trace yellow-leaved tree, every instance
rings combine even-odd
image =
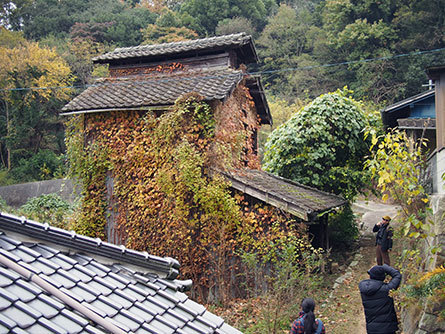
[[[52,48],[40,47],[38,43],[28,41],[19,34],[2,28],[0,32],[0,147],[0,156],[3,167],[9,170],[16,165],[27,165],[22,161],[28,161],[42,150],[61,152],[63,148],[63,128],[58,116],[59,109],[68,99],[71,92],[70,86],[73,80],[69,66]],[[38,170],[22,172],[32,179],[39,178],[39,174],[44,167],[44,160],[41,166],[34,166]],[[50,168],[52,164],[48,161],[46,168]]]

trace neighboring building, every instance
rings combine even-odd
[[[435,100],[435,93],[434,88],[426,91],[398,102],[387,107],[381,111],[382,119],[383,123],[386,128],[398,128],[406,131],[409,136],[415,139],[423,138],[427,139],[428,150],[430,153],[434,151],[436,147],[436,123]]]
[[[161,258],[104,242],[44,224],[1,213],[0,218],[0,333],[147,333],[155,334],[182,333],[197,334],[201,333],[240,334],[241,332],[225,323],[223,319],[207,311],[205,307],[191,300],[184,292],[190,289],[191,281],[181,281],[176,279],[180,264],[172,258]]]
[[[429,168],[433,185],[431,192],[441,194],[445,193],[445,185],[442,177],[445,171],[445,149],[444,151],[445,143],[445,66],[440,66],[427,69],[427,73],[430,79],[434,81],[435,87],[435,92],[434,96],[435,98],[436,132],[436,148],[429,160]]]

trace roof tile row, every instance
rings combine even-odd
[[[247,35],[243,33],[234,34],[214,37],[185,41],[168,43],[151,45],[143,45],[132,47],[122,48],[118,48],[113,51],[94,58],[93,59],[94,62],[101,62],[126,58],[134,58],[152,56],[186,53],[186,52],[219,47],[230,48],[242,46],[252,42],[251,36]]]
[[[0,332],[19,333],[25,332],[30,333],[48,332],[55,333],[102,333],[107,331],[93,322],[88,317],[66,305],[43,286],[27,279],[16,272],[2,260],[2,256],[9,258],[58,289],[66,296],[70,297],[109,322],[129,333],[241,333],[235,329],[225,324],[223,320],[207,311],[203,306],[189,299],[185,293],[181,292],[183,285],[181,281],[164,278],[145,272],[137,272],[121,264],[101,263],[91,256],[77,252],[64,253],[58,249],[39,242],[22,241],[0,232]],[[52,227],[48,227],[45,233],[51,234]],[[75,235],[78,240],[85,237]],[[14,216],[6,215],[9,219]]]
[[[187,93],[195,92],[203,96],[206,100],[221,99],[226,98],[243,77],[242,72],[231,70],[227,68],[222,70],[193,72],[186,75],[175,75],[153,76],[146,75],[144,76],[117,78],[108,78],[99,80],[96,84],[89,87],[83,92],[62,108],[62,112],[67,113],[96,110],[123,109],[164,105],[172,105],[181,96]]]

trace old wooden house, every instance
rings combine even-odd
[[[149,235],[144,234],[151,217],[161,218],[148,209],[145,221],[135,223],[131,211],[141,207],[132,196],[116,204],[113,199],[118,191],[140,193],[139,198],[152,199],[151,194],[160,188],[150,183],[156,173],[155,167],[147,168],[153,162],[147,158],[132,160],[139,142],[147,140],[147,136],[133,135],[128,132],[128,120],[142,118],[149,114],[156,118],[171,111],[177,100],[188,94],[195,94],[208,103],[215,123],[212,140],[219,143],[226,151],[234,151],[229,162],[218,158],[205,160],[204,167],[222,176],[230,183],[233,196],[242,195],[246,211],[254,210],[259,204],[274,207],[279,214],[290,216],[296,222],[313,225],[312,230],[318,244],[328,248],[327,229],[327,212],[345,204],[344,200],[337,196],[306,187],[262,171],[257,153],[257,136],[260,126],[273,123],[260,78],[248,73],[246,65],[258,62],[258,57],[251,37],[243,33],[182,42],[121,48],[95,58],[94,63],[109,64],[109,76],[97,81],[64,107],[63,114],[69,116],[81,115],[85,148],[103,133],[108,133],[106,143],[112,143],[108,150],[121,149],[115,159],[125,171],[132,171],[137,164],[140,169],[123,181],[112,171],[107,171],[106,185],[102,190],[90,187],[95,192],[104,192],[103,197],[107,201],[106,238],[113,243],[127,242],[131,239],[136,247],[146,247],[134,242],[135,238],[152,238],[152,246],[156,242],[166,242],[164,235],[178,232],[170,226],[162,226]],[[129,224],[139,224],[139,235],[129,236],[119,225],[119,219],[124,219]],[[167,199],[161,196],[155,207],[162,208]],[[180,244],[178,233],[178,243],[170,246],[174,256],[181,256],[184,252],[173,253],[173,248]],[[118,123],[122,127],[112,132],[109,127]],[[121,208],[132,205],[123,215]],[[124,149],[119,148],[124,141]],[[152,143],[142,147],[149,148]]]

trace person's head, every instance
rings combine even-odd
[[[368,273],[371,279],[382,281],[385,279],[386,274],[384,268],[381,266],[377,265],[368,270]]]
[[[304,333],[306,334],[310,334],[315,333],[315,332],[317,328],[315,321],[314,308],[315,310],[315,301],[311,298],[304,298],[302,301],[301,306],[302,310],[305,314],[304,329]]]
[[[386,224],[387,224],[391,221],[391,217],[386,215],[387,216],[383,216],[382,219],[382,221]]]

